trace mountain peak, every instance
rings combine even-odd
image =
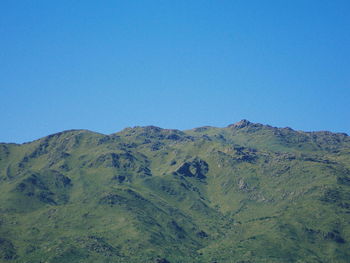
[[[228,126],[228,127],[237,128],[242,128],[252,125],[253,123],[245,119],[243,119],[240,121],[235,123]]]

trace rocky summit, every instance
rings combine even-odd
[[[184,131],[165,129],[152,126],[128,128],[114,134],[106,135],[84,130],[70,130],[51,135],[32,142],[22,144],[0,143],[0,262],[36,263],[41,262],[100,262],[181,263],[185,262],[222,263],[249,263],[328,262],[345,263],[350,261],[350,136],[341,133],[296,131],[290,128],[278,128],[244,120],[223,128],[207,126]]]

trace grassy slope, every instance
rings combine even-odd
[[[348,262],[350,238],[350,139],[347,135],[324,132],[310,133],[297,131],[287,128],[281,129],[242,121],[226,128],[204,127],[188,131],[166,130],[151,126],[130,128],[108,136],[84,130],[74,130],[52,135],[27,144],[0,144],[0,261],[9,262],[283,262]]]

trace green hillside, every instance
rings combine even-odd
[[[101,262],[180,263],[184,262],[223,263],[272,263],[305,262],[342,263],[350,262],[350,137],[345,134],[326,132],[304,132],[252,123],[244,120],[225,128],[203,127],[185,131],[162,129],[155,126],[127,128],[115,134],[106,135],[84,130],[71,130],[51,135],[29,143],[21,144],[0,143],[0,262],[36,263],[41,262]]]

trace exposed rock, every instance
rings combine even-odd
[[[235,159],[239,161],[246,162],[253,162],[257,159],[256,150],[248,148],[242,147],[235,147],[233,148],[235,155]]]
[[[119,182],[119,183],[123,183],[126,179],[127,177],[124,175],[118,175],[120,176],[115,176],[111,179],[114,180],[115,180]]]
[[[241,190],[247,190],[248,188],[248,186],[246,182],[241,178],[238,183],[238,188]]]
[[[229,127],[234,128],[243,128],[248,126],[252,124],[252,123],[245,119],[244,119],[240,121],[231,125],[229,125]]]
[[[208,236],[208,234],[207,233],[203,231],[200,231],[196,233],[196,236],[200,238],[207,238]]]
[[[199,179],[205,179],[209,169],[209,167],[207,163],[205,161],[198,158],[194,158],[193,160],[183,163],[176,171],[176,173],[186,177],[193,177]]]
[[[146,176],[152,176],[151,170],[147,167],[141,166],[137,171],[137,173],[143,177]]]
[[[152,152],[153,151],[157,151],[161,149],[161,148],[164,144],[160,142],[155,142],[157,143],[153,143],[150,148]]]
[[[324,235],[325,239],[328,239],[342,244],[345,243],[345,240],[341,237],[339,232],[335,230],[331,232],[329,232]]]
[[[176,141],[182,139],[180,138],[182,137],[177,134],[171,134],[167,136],[166,135],[166,139],[171,140],[175,140]]]
[[[106,153],[101,155],[97,157],[97,159],[90,163],[89,167],[97,167],[103,165],[101,166],[107,167],[122,168],[126,169],[127,168],[131,168],[135,166],[135,162],[136,158],[131,154],[127,152],[123,153],[118,153],[113,152],[109,153]]]
[[[247,128],[245,127],[254,128],[260,128],[264,127],[264,125],[257,123],[253,123],[245,119],[242,120],[236,123],[232,124],[228,126],[229,128],[238,129]],[[267,127],[273,128],[269,126],[265,126],[265,127],[269,128]]]
[[[169,263],[171,262],[164,258],[158,258],[158,260],[157,258],[155,262],[158,263]]]

